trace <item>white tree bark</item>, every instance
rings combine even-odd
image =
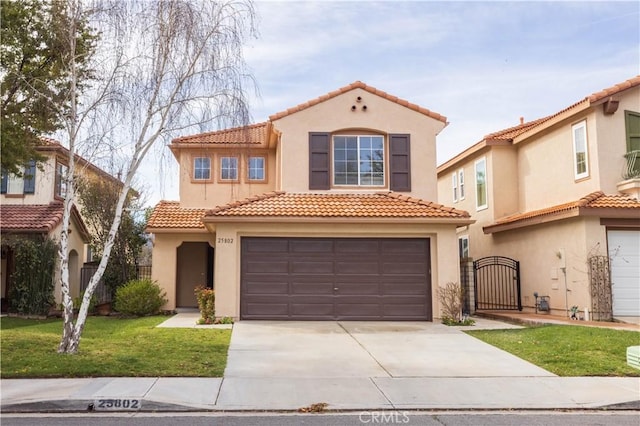
[[[93,88],[91,100],[77,98],[78,74],[71,57],[69,67],[71,112],[66,124],[70,155],[73,159],[79,145],[84,142],[91,152],[95,150],[97,123],[104,124],[123,135],[131,135],[130,143],[124,142],[121,148],[128,149],[125,178],[115,210],[115,216],[104,246],[102,258],[84,294],[77,319],[73,323],[73,307],[69,292],[68,255],[68,229],[72,203],[75,196],[74,163],[70,158],[67,196],[65,204],[60,250],[61,283],[64,309],[64,329],[58,352],[77,353],[88,314],[91,298],[107,266],[123,213],[123,209],[135,175],[149,151],[158,140],[170,140],[176,130],[184,131],[193,125],[195,131],[202,131],[201,126],[214,123],[238,125],[247,124],[249,117],[243,86],[254,81],[246,72],[241,48],[246,37],[254,34],[253,24],[255,16],[252,1],[227,1],[158,0],[108,3],[106,19],[99,21],[101,33],[96,56],[102,67]],[[70,9],[77,17],[87,12],[86,3],[78,0],[67,0]]]

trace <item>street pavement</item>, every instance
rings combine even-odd
[[[441,324],[421,322],[294,322],[242,321],[234,324],[227,366],[223,378],[169,378],[4,379],[0,384],[2,412],[138,411],[203,411],[423,410],[576,409],[640,409],[640,377],[558,377],[547,371],[465,334],[462,327],[448,327]],[[180,313],[161,325],[165,327],[195,327],[197,313]],[[473,329],[519,327],[503,322],[479,318]]]

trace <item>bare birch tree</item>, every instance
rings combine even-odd
[[[65,0],[65,11],[70,17],[69,35],[74,34],[73,22],[89,14],[100,35],[93,60],[94,74],[90,89],[81,94],[76,89],[77,80],[76,57],[70,54],[67,71],[70,82],[69,99],[70,111],[65,120],[65,135],[70,153],[68,173],[65,179],[67,187],[60,247],[61,284],[64,312],[63,336],[57,350],[61,353],[77,353],[86,320],[91,297],[105,270],[122,216],[124,204],[137,171],[151,148],[159,141],[167,142],[178,132],[201,131],[207,127],[248,124],[249,116],[244,87],[253,84],[253,79],[246,71],[242,48],[245,41],[254,34],[255,11],[252,1],[168,0],[91,3],[79,0]],[[125,159],[123,183],[115,209],[115,216],[105,242],[102,258],[84,294],[76,321],[69,290],[68,257],[68,235],[70,212],[77,193],[74,184],[75,166],[74,155],[81,145],[85,152],[99,152],[105,145],[111,148],[110,154]]]

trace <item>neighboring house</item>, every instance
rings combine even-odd
[[[169,147],[180,165],[180,201],[158,203],[146,228],[155,235],[152,276],[168,294],[167,309],[197,306],[193,288],[201,284],[216,290],[216,316],[243,319],[275,319],[430,320],[440,316],[437,288],[449,282],[460,282],[456,228],[473,223],[467,212],[433,203],[437,198],[436,171],[436,135],[447,125],[445,117],[359,82],[273,115],[264,123],[174,139]]]
[[[66,189],[61,178],[68,169],[69,151],[58,142],[51,139],[42,139],[42,144],[36,151],[46,158],[39,169],[33,161],[25,166],[23,176],[18,176],[2,173],[0,202],[0,230],[2,234],[1,292],[3,312],[11,302],[9,298],[12,274],[15,264],[13,253],[10,247],[4,243],[11,235],[20,236],[45,235],[58,241],[62,227],[63,205]],[[69,240],[69,268],[71,297],[78,297],[80,293],[80,278],[82,263],[91,260],[88,245],[90,238],[90,232],[85,225],[80,214],[80,208],[73,205],[72,210]],[[78,175],[94,179],[104,179],[121,185],[119,180],[79,156],[75,156]],[[54,295],[57,304],[61,301],[60,284],[57,278]]]
[[[596,93],[550,116],[520,125],[485,136],[482,140],[438,167],[438,201],[470,212],[476,223],[458,228],[460,256],[476,259],[492,256],[504,256],[520,261],[523,309],[536,310],[535,294],[549,297],[551,312],[563,315],[573,306],[596,311],[597,317],[640,316],[640,159],[636,160],[640,151],[640,75],[622,83]],[[605,263],[598,266],[596,262],[604,257]]]

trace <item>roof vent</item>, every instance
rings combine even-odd
[[[524,117],[521,116],[519,119],[520,121],[520,125],[524,124]]]

